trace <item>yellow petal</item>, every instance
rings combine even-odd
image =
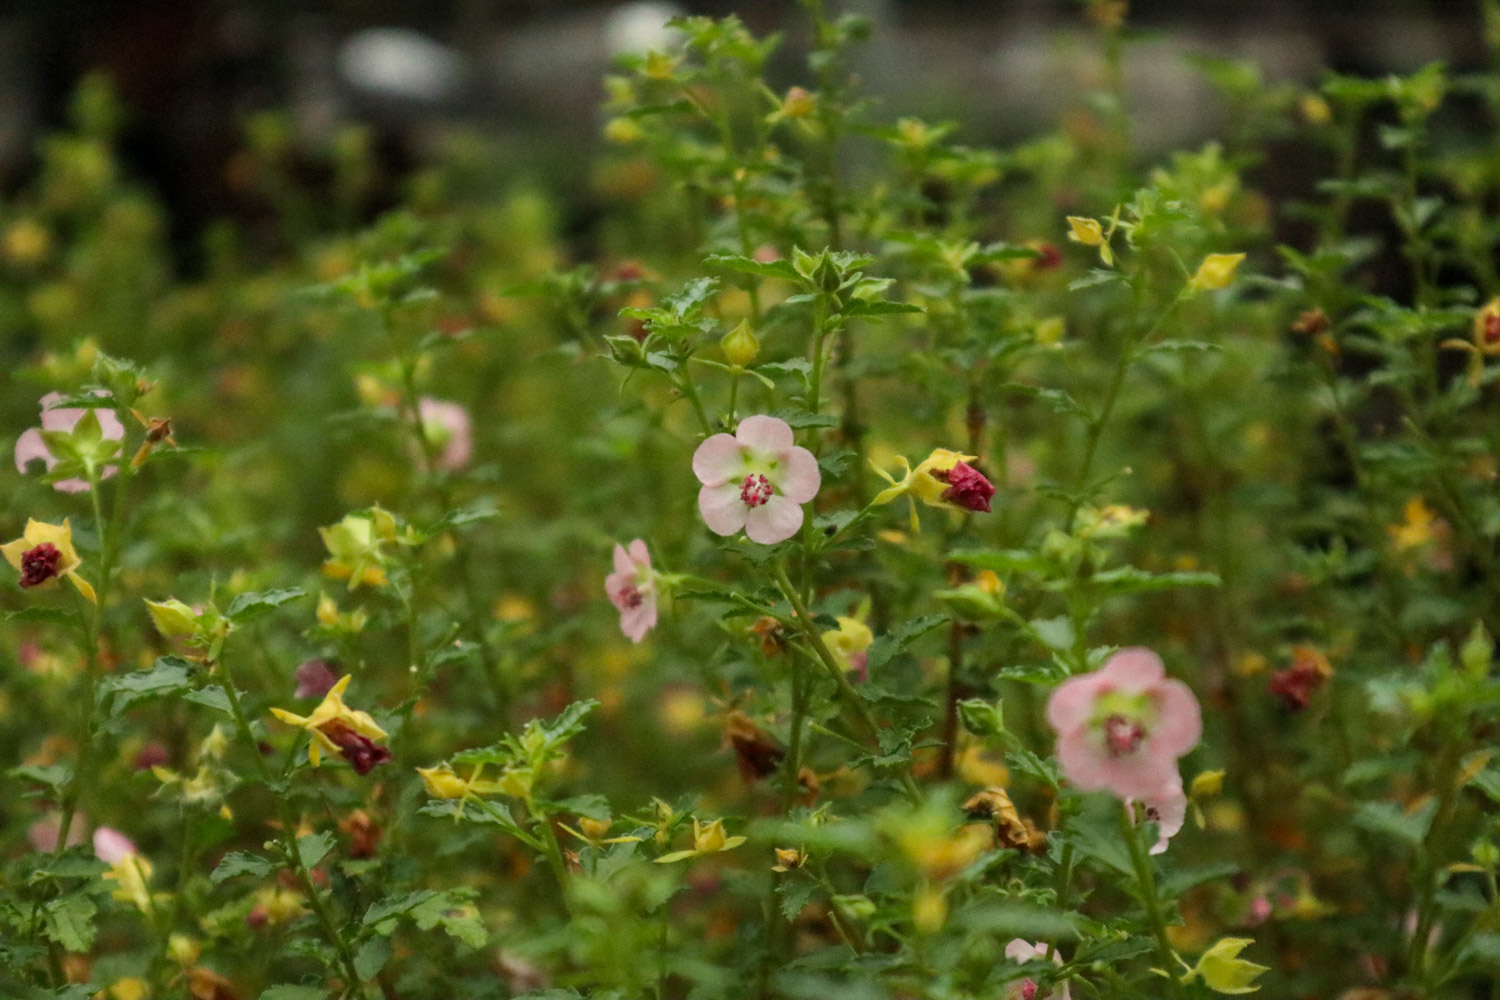
[[[98,601],[96,593],[91,584],[76,573],[71,572],[66,574],[68,578],[83,597],[91,603],[97,605]]]

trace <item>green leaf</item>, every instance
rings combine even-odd
[[[433,898],[415,908],[411,914],[420,930],[429,930],[441,926],[443,930],[451,936],[476,949],[484,946],[489,936],[476,908],[472,904],[473,890],[455,889],[435,894]]]
[[[256,854],[245,852],[231,852],[226,854],[210,875],[210,882],[216,885],[230,878],[246,874],[260,879],[270,874],[274,867],[270,860]]]
[[[438,893],[430,890],[423,890],[395,896],[389,896],[370,905],[362,919],[364,926],[376,926],[408,913],[415,908],[431,900]],[[390,933],[394,927],[383,929],[379,933]]]
[[[50,765],[23,765],[12,768],[6,772],[7,776],[30,782],[41,784],[60,794],[72,777],[72,767],[62,764]]]
[[[800,283],[800,276],[789,261],[779,260],[764,262],[737,255],[716,254],[706,257],[703,263],[708,266],[769,278],[777,278]]]
[[[182,695],[183,700],[210,707],[227,715],[233,715],[232,706],[225,690],[218,685],[208,685],[202,688],[188,691]]]
[[[788,921],[795,920],[810,901],[813,894],[818,888],[817,881],[805,875],[793,878],[791,872],[776,887],[776,891],[781,897],[780,911]]]
[[[1029,624],[1033,635],[1041,644],[1054,651],[1062,653],[1071,650],[1075,640],[1075,633],[1070,620],[1066,617],[1056,617],[1056,618],[1032,620]]]
[[[1020,902],[982,903],[959,914],[958,919],[966,929],[990,934],[1000,939],[1024,937],[1028,940],[1071,941],[1078,937],[1077,928],[1065,913],[1035,904]]]
[[[329,1000],[329,995],[327,990],[323,988],[299,985],[279,985],[270,987],[261,993],[259,1000]]]
[[[947,616],[938,614],[924,616],[904,622],[888,632],[876,638],[868,653],[867,660],[867,670],[874,671],[888,662],[898,652],[904,649],[921,636],[945,624],[948,620]]]
[[[427,535],[435,535],[444,531],[492,519],[499,516],[499,511],[492,500],[486,498],[448,512],[424,530]]]
[[[1218,586],[1222,583],[1215,573],[1186,571],[1161,573],[1152,573],[1133,567],[1121,567],[1094,574],[1089,581],[1090,585],[1097,590],[1111,596],[1188,587]]]
[[[1393,802],[1379,801],[1366,803],[1357,810],[1353,818],[1354,824],[1364,830],[1394,837],[1415,848],[1420,847],[1425,839],[1436,809],[1436,801],[1430,801],[1422,808],[1410,814]]]
[[[236,624],[242,624],[264,615],[281,606],[304,596],[306,592],[301,588],[288,588],[283,589],[241,594],[231,602],[225,614],[228,619]]]
[[[1018,572],[1024,574],[1045,575],[1052,567],[1051,561],[1037,552],[1024,550],[966,549],[954,551],[947,557],[952,561],[980,569],[987,569],[999,573]]]
[[[335,843],[335,836],[330,832],[322,832],[299,837],[297,843],[298,854],[302,865],[308,869],[315,868],[332,849]]]
[[[391,956],[391,945],[385,937],[373,936],[364,942],[354,956],[353,966],[356,974],[361,980],[368,980],[378,974]]]
[[[0,619],[7,622],[52,624],[62,626],[73,626],[78,620],[77,614],[63,609],[40,606],[31,606],[24,608],[0,613]]]
[[[102,686],[100,701],[108,694],[114,695],[110,713],[118,715],[138,702],[188,691],[193,685],[192,664],[180,657],[166,656],[158,659],[152,667],[146,670],[125,672],[108,677]]]
[[[92,900],[81,894],[70,894],[50,900],[43,908],[46,935],[69,952],[87,953],[92,945],[96,930],[94,923],[97,908]]]
[[[780,408],[772,411],[771,415],[786,422],[794,430],[814,427],[829,428],[838,426],[840,419],[830,414],[812,413],[806,410],[797,408]]]

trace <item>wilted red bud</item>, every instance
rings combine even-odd
[[[950,469],[934,471],[932,475],[949,486],[941,495],[941,499],[973,512],[991,512],[990,499],[997,491],[982,473],[968,463],[960,461]]]
[[[750,720],[744,713],[733,711],[725,716],[725,726],[726,736],[736,755],[736,761],[741,777],[747,784],[751,784],[774,773],[785,756],[785,750],[767,733]]]
[[[1312,696],[1332,677],[1333,670],[1326,657],[1320,652],[1309,647],[1296,647],[1293,651],[1293,662],[1289,667],[1276,673],[1270,678],[1267,688],[1269,693],[1280,697],[1288,710],[1299,711],[1307,708]]]

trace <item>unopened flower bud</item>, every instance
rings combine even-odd
[[[742,367],[753,363],[758,356],[760,343],[746,321],[742,321],[722,338],[720,345],[728,361],[733,365]]]

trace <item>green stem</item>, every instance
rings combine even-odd
[[[1120,829],[1129,850],[1141,899],[1146,911],[1147,921],[1157,945],[1160,960],[1174,987],[1174,993],[1181,994],[1181,973],[1176,953],[1167,935],[1149,855],[1141,837],[1142,828],[1132,821],[1129,805],[1122,805],[1119,817]]]

